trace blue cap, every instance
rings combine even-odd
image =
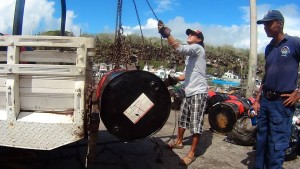
[[[268,12],[268,13],[264,15],[263,19],[257,21],[257,24],[263,24],[263,23],[268,21],[277,20],[284,21],[284,18],[280,11],[276,10],[271,10],[269,11]]]

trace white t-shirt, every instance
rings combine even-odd
[[[206,57],[204,48],[201,45],[197,44],[193,44],[189,45],[179,45],[179,46],[176,50],[180,53],[186,56],[185,80],[185,91],[186,97],[188,97],[194,95],[208,92],[208,87],[206,77]]]

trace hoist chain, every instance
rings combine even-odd
[[[122,8],[123,0],[118,0],[117,7],[116,25],[115,34],[115,41],[114,46],[115,48],[113,52],[114,52],[113,61],[113,63],[115,63],[117,67],[121,62],[120,57],[121,59],[122,45],[123,47],[122,37],[123,33],[122,22]]]
[[[123,2],[122,0],[118,0],[117,7],[116,23],[115,34],[115,39],[116,41],[119,30],[122,26],[122,2]]]
[[[152,12],[155,17],[157,21],[159,20],[154,11],[148,0],[146,0],[147,3]]]
[[[115,39],[113,55],[112,62],[116,64],[116,66],[119,66],[121,64],[125,64],[128,60],[131,53],[130,50],[131,50],[129,46],[126,47],[124,44],[125,40],[125,37],[123,36],[122,17],[122,10],[123,0],[118,0],[117,5],[116,27],[115,32]],[[145,44],[144,37],[140,20],[140,17],[138,12],[137,7],[135,0],[133,0],[134,5],[140,29],[142,41],[142,50],[140,54],[140,59],[147,59],[145,55],[145,50],[144,52],[145,46],[144,48]],[[157,21],[158,19],[155,13],[148,0],[146,0],[147,3],[152,12],[156,19]],[[162,52],[163,42],[161,38],[161,48],[160,53],[162,56]]]

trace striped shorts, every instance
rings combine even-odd
[[[185,97],[181,105],[179,117],[178,122],[179,127],[187,129],[190,129],[191,134],[202,134],[203,129],[204,117],[205,107],[206,109],[207,94],[205,93],[203,94],[197,94],[189,97]]]

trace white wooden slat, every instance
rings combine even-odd
[[[6,87],[4,86],[0,86],[0,109],[6,106]]]
[[[74,64],[76,63],[77,55],[75,51],[65,51],[61,52],[56,50],[36,50],[34,51],[22,51],[20,54],[20,61],[27,62],[35,62],[40,63],[38,62],[47,63],[69,63]]]
[[[0,91],[0,109],[4,109],[6,106],[6,93],[2,91]]]
[[[13,41],[13,45],[20,46],[28,46],[35,47],[39,46],[48,47],[73,47],[80,48],[78,47],[93,48],[94,46],[94,40],[90,38],[77,37],[57,36],[8,36],[4,37],[6,44],[11,44]]]
[[[11,35],[13,36],[1,36],[0,39],[0,46],[8,46],[12,45],[21,46],[28,46],[35,47],[39,46],[50,47],[72,47],[79,48],[77,47],[93,48],[95,43],[93,39],[91,38],[78,37],[58,36],[28,36],[24,35],[20,36],[16,35]]]
[[[8,46],[8,44],[6,40],[7,37],[3,36],[0,36],[0,46]]]
[[[7,46],[5,43],[4,37],[0,36],[0,46]]]
[[[0,93],[5,93],[6,91],[6,90],[5,86],[0,86]],[[0,99],[0,101],[1,101],[1,100]]]
[[[2,62],[6,61],[7,59],[7,52],[5,51],[0,51],[0,62]],[[0,63],[0,64],[1,64],[2,63]]]
[[[73,103],[74,91],[74,77],[39,76],[22,76],[20,79],[20,89],[21,109],[27,110],[42,111],[50,110],[54,111],[60,111],[68,109],[73,109],[74,105]]]
[[[56,89],[70,89],[74,90],[71,92],[74,92],[75,78],[72,76],[68,77],[52,76],[20,76],[20,87],[23,88],[32,88],[33,91],[36,88],[47,88],[51,90]]]
[[[45,94],[52,93],[67,94],[72,94],[74,93],[74,89],[70,88],[71,89],[63,89],[47,88],[32,88],[26,87],[28,88],[20,87],[20,95],[22,95],[30,93],[36,93]]]
[[[0,75],[0,109],[2,109],[6,108],[6,88],[5,84],[6,80],[6,75]]]
[[[0,116],[0,120],[6,119],[7,115],[6,110],[5,112],[1,111],[1,109],[6,109],[6,81],[7,77],[6,74],[0,74]],[[4,65],[1,62],[4,61],[6,62],[6,57],[7,59],[6,52],[7,51],[0,51],[0,66],[0,71],[4,69],[1,65]]]
[[[0,75],[2,74],[6,74],[5,71],[6,73],[7,65],[5,64],[0,64]]]
[[[5,83],[6,79],[6,75],[0,75],[0,109],[2,109],[6,107],[6,87]]]
[[[0,93],[3,93],[1,92],[5,93],[6,89],[5,86],[0,86]]]
[[[45,63],[67,63],[74,64],[76,63],[77,55],[75,51],[65,51],[61,52],[56,50],[36,50],[32,51],[24,51],[20,52],[20,62],[35,62],[40,63],[38,62]],[[0,62],[6,62],[7,60],[7,52],[5,51],[0,51]]]
[[[32,64],[8,64],[6,65],[0,64],[0,74],[12,73],[17,74],[24,74],[33,75],[37,74],[44,75],[51,75],[64,76],[62,75],[68,76],[85,75],[85,67],[83,67],[72,65],[52,65]]]
[[[74,96],[73,94],[49,93],[48,94],[44,93],[31,93],[23,94],[24,93],[20,94],[20,109],[23,110],[39,111],[43,112],[52,111],[60,111],[73,110],[74,106]]]
[[[3,87],[5,87],[5,83],[7,76],[5,75],[0,74],[0,88]],[[0,89],[0,91],[1,91],[1,90]]]

